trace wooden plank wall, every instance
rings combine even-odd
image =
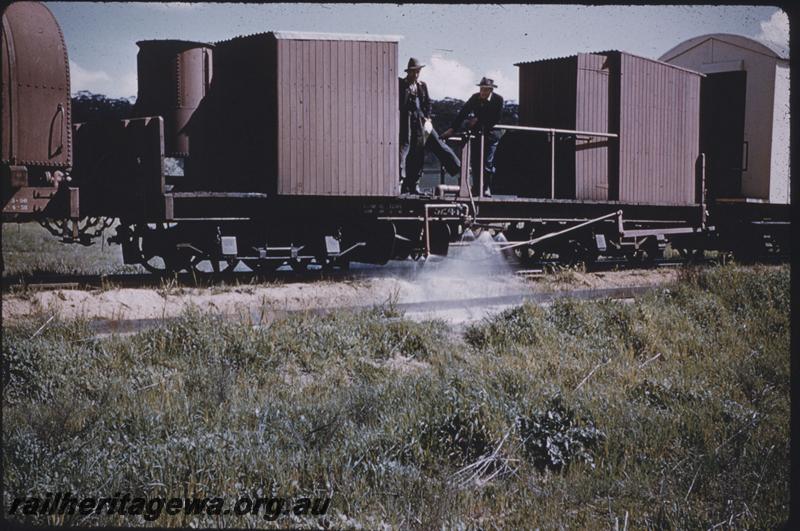
[[[625,202],[673,205],[694,203],[695,197],[696,162],[699,155],[699,127],[700,75],[651,60],[622,53],[621,58],[620,114],[620,153],[619,200]]]
[[[609,113],[610,70],[608,60],[604,55],[588,54],[579,54],[577,64],[576,114],[575,129],[583,131],[610,132]],[[609,200],[609,139],[602,137],[578,137],[575,144],[575,199]]]
[[[277,193],[281,194],[302,195],[391,196],[398,193],[398,137],[399,125],[397,59],[397,42],[371,41],[278,39],[277,51],[278,143]]]

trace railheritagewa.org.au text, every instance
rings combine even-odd
[[[13,499],[7,514],[27,516],[44,515],[141,515],[145,520],[152,521],[163,515],[205,515],[212,516],[229,515],[240,516],[251,515],[260,516],[267,520],[275,520],[282,516],[321,516],[327,514],[331,497],[297,497],[293,499],[282,497],[254,497],[243,496],[230,500],[224,497],[144,497],[118,493],[108,497],[79,497],[69,492],[48,493],[43,496],[26,496]]]

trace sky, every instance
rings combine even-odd
[[[411,55],[426,64],[420,77],[428,84],[432,99],[451,98],[467,99],[482,75],[495,79],[500,94],[509,101],[518,99],[518,75],[513,63],[613,49],[655,58],[686,39],[708,33],[735,33],[767,42],[789,53],[789,19],[784,11],[768,6],[611,6],[500,4],[485,5],[431,4],[265,4],[46,2],[61,26],[68,47],[73,95],[82,89],[112,97],[136,96],[136,41],[165,38],[212,42],[259,32],[283,30],[390,35],[403,36],[399,43],[399,64],[401,73]]]

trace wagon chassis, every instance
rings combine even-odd
[[[437,196],[358,197],[280,196],[267,193],[183,190],[164,174],[163,120],[158,116],[123,121],[120,146],[112,146],[104,158],[118,160],[117,167],[87,172],[81,135],[91,138],[105,135],[101,125],[75,124],[77,178],[45,193],[48,202],[31,202],[27,213],[19,202],[12,203],[16,214],[33,214],[65,242],[89,244],[108,226],[109,217],[121,220],[110,243],[122,244],[124,263],[140,264],[153,273],[209,270],[217,274],[233,268],[240,260],[257,272],[271,272],[286,263],[300,272],[314,262],[324,268],[347,267],[350,261],[384,264],[393,259],[420,259],[432,254],[446,255],[451,244],[467,241],[481,232],[489,232],[496,250],[515,257],[526,266],[549,259],[568,264],[595,262],[600,256],[621,257],[642,264],[661,258],[668,241],[687,259],[713,249],[733,250],[747,259],[756,259],[760,254],[785,252],[788,247],[788,210],[766,205],[745,210],[738,204],[713,205],[710,219],[707,205],[654,205],[570,199],[471,195],[469,167],[463,164],[459,187],[440,187]],[[747,237],[745,245],[729,234],[720,235],[712,221]],[[98,188],[97,182],[117,192],[113,195],[80,193]],[[462,160],[469,160],[470,138],[462,138]]]

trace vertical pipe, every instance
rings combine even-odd
[[[701,227],[704,231],[706,228],[707,217],[706,202],[706,158],[705,153],[700,153],[701,163],[701,191],[700,195],[701,217]]]
[[[548,134],[551,147],[551,195],[551,199],[555,199],[555,131],[552,131]]]
[[[466,133],[462,142],[462,147],[461,158],[462,162],[461,167],[460,184],[459,197],[464,198],[471,197],[470,187],[471,183],[470,169],[471,145],[470,138]]]
[[[425,253],[426,257],[430,255],[430,243],[429,220],[429,207],[432,205],[424,205],[424,221],[425,241],[426,245],[425,249]]]
[[[479,197],[481,198],[483,197],[484,169],[484,148],[485,136],[483,132],[481,132],[480,139],[481,139],[480,146],[480,182]]]

